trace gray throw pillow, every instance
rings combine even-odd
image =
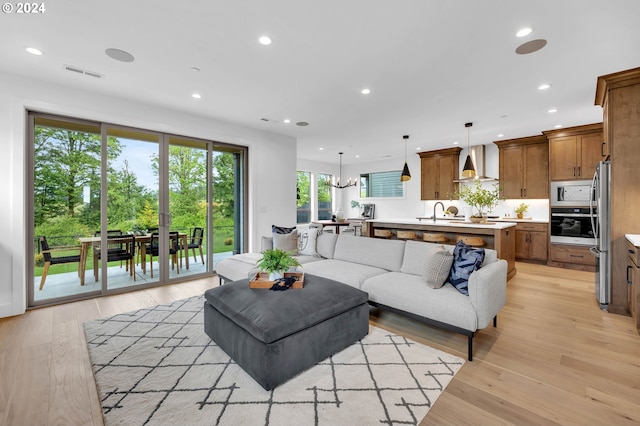
[[[298,255],[298,235],[296,230],[288,234],[283,234],[273,233],[273,249],[280,249],[287,252],[291,255]]]
[[[422,277],[430,288],[439,289],[446,283],[454,258],[450,252],[442,246],[439,246],[430,251],[425,260]]]

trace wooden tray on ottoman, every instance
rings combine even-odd
[[[249,288],[270,289],[276,281],[269,280],[269,273],[265,272],[259,272],[250,282]],[[297,276],[297,281],[293,284],[291,288],[296,289],[300,289],[304,287],[304,273],[300,272],[285,272],[283,277],[293,276]]]

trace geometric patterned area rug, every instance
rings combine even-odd
[[[85,323],[84,327],[92,366],[106,425],[382,425],[419,424],[444,389],[464,363],[463,359],[412,341],[373,326],[365,338],[270,391],[264,390],[204,333],[203,318],[203,296],[196,296],[191,298]]]

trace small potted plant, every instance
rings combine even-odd
[[[500,193],[500,189],[497,183],[493,185],[491,189],[484,188],[479,180],[475,180],[472,185],[462,185],[456,194],[459,198],[461,200],[473,208],[474,212],[471,217],[472,222],[485,223],[488,212],[497,206],[499,200],[501,200]]]
[[[274,281],[284,276],[284,272],[288,271],[292,267],[302,266],[299,262],[286,251],[279,249],[271,249],[269,250],[265,250],[261,259],[259,259],[257,265],[261,270],[269,273],[269,280]]]
[[[528,205],[524,203],[522,203],[517,207],[515,208],[515,212],[517,216],[518,219],[522,219],[524,216],[524,215],[528,210]]]

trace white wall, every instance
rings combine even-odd
[[[26,306],[26,232],[31,220],[25,217],[26,133],[25,110],[32,110],[57,114],[230,143],[249,147],[249,250],[260,248],[260,236],[270,233],[272,223],[295,223],[296,157],[296,139],[225,123],[172,110],[138,103],[38,81],[28,80],[18,76],[0,73],[0,183],[0,193],[3,205],[0,209],[0,306],[0,317],[23,313]]]

